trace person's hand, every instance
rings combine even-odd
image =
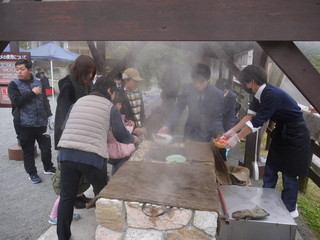
[[[129,119],[126,123],[127,126],[132,126],[130,127],[134,126],[134,121],[130,120]]]
[[[236,134],[234,130],[233,129],[232,127],[231,129],[227,131],[227,132],[223,134],[224,137],[228,139],[235,135]]]
[[[32,90],[36,95],[38,95],[42,94],[42,88],[40,87],[33,87]]]
[[[139,136],[142,134],[141,128],[135,128],[132,133],[133,134]]]
[[[241,141],[240,140],[237,135],[238,134],[234,134],[233,136],[229,138],[226,144],[226,147],[224,148],[234,148],[232,147],[236,146],[237,143]]]
[[[159,129],[158,134],[168,134],[169,132],[169,131],[168,127],[164,126]]]

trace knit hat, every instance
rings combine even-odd
[[[122,77],[124,79],[128,79],[128,78],[132,79],[136,81],[140,81],[143,80],[140,76],[139,72],[136,69],[132,68],[128,68],[123,72]]]

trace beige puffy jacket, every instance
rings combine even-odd
[[[109,129],[110,113],[112,103],[107,99],[103,97],[94,95],[89,95],[81,98],[75,103],[70,113],[64,130],[58,145],[58,147],[78,150],[95,153],[104,158],[108,158],[107,139],[107,134]]]

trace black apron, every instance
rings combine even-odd
[[[274,169],[282,172],[290,176],[307,176],[310,164],[310,160],[309,156],[310,152],[310,135],[303,118],[301,118],[296,120],[288,122],[277,122],[276,126],[271,135],[272,139],[268,155],[266,164],[270,166]]]

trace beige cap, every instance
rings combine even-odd
[[[139,72],[136,69],[132,68],[128,68],[123,72],[122,77],[124,79],[128,79],[128,78],[132,79],[136,81],[140,81],[143,80],[140,76]]]

